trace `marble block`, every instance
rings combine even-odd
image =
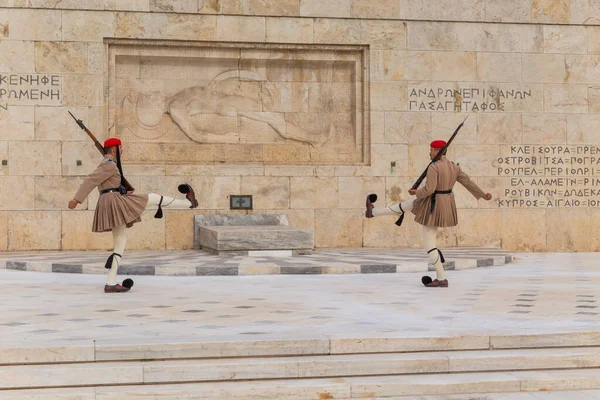
[[[244,215],[227,214],[223,215],[195,215],[195,236],[194,240],[196,250],[201,248],[214,253],[221,254],[239,255],[243,253],[247,255],[255,251],[268,250],[312,250],[314,246],[314,235],[312,230],[288,227],[289,221],[286,214],[264,214]]]
[[[3,365],[20,364],[20,365],[31,364],[41,364],[70,363],[74,362],[79,363],[89,362],[94,360],[94,344],[90,342],[86,343],[73,345],[59,345],[44,347],[28,347],[22,346],[0,348],[0,359]]]
[[[219,254],[227,254],[227,252],[233,252],[259,250],[312,250],[314,247],[314,236],[312,230],[294,228],[287,226],[279,226],[259,225],[257,226],[248,225],[244,226],[199,226],[199,243],[202,249]]]
[[[232,226],[255,225],[289,225],[287,214],[268,214],[242,215],[225,214],[221,215],[195,215],[195,225],[212,226]]]
[[[265,225],[278,225],[285,226],[289,225],[288,215],[284,214],[266,214],[246,215],[225,214],[221,215],[196,215],[194,221],[194,249],[201,249],[199,227],[202,226],[241,226],[254,225],[258,226]]]
[[[196,342],[183,342],[140,344],[112,344],[102,340],[96,341],[96,361],[106,361],[152,359],[178,359],[201,358],[238,357],[266,357],[312,355],[325,355],[329,353],[330,341],[324,338],[309,338],[307,339],[254,340],[245,341],[220,339],[216,341]]]

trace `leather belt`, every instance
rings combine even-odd
[[[439,194],[450,194],[452,193],[452,189],[448,189],[450,190],[437,190],[431,195],[430,212],[431,213],[433,212],[436,202],[436,195]]]
[[[119,188],[109,188],[111,189],[107,189],[100,191],[100,193],[101,195],[106,193],[115,192],[120,192]]]

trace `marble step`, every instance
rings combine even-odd
[[[442,351],[520,349],[591,347],[600,346],[600,331],[566,333],[521,335],[483,335],[436,337],[387,337],[362,335],[354,337],[295,337],[275,339],[241,340],[231,337],[222,337],[218,340],[193,342],[119,343],[102,339],[76,344],[72,342],[57,342],[46,347],[27,347],[21,342],[13,342],[3,341],[0,350],[0,365],[29,364],[44,364],[76,362],[141,360],[156,359],[199,359],[229,357],[262,357],[380,353],[397,353]]]
[[[446,395],[418,396],[367,397],[362,400],[596,400],[600,399],[600,390],[576,390],[578,391],[528,392],[477,393]],[[30,390],[23,391],[19,390],[15,391],[11,394],[4,395],[0,391],[0,400],[96,400],[96,389],[92,387],[90,388],[64,389],[52,389]],[[352,400],[352,398],[346,398],[341,400]],[[132,399],[141,399],[141,397],[135,397]],[[327,395],[321,398],[326,399]]]
[[[443,373],[453,373],[525,370],[600,368],[600,347],[588,348],[571,348],[483,351],[472,351],[337,355],[293,357],[211,359],[197,360],[173,360],[118,362],[101,362],[6,366],[0,367],[0,390],[26,388],[73,387],[77,386],[174,383],[245,380],[315,378],[384,375],[397,375]]]
[[[366,398],[362,400],[596,400],[600,399],[600,390],[579,390],[577,391],[559,391],[551,392],[547,391],[539,392],[528,392],[494,393],[478,394],[474,393],[454,395],[411,396],[375,397]],[[351,400],[349,399],[340,399],[343,400]]]
[[[229,382],[214,382],[158,385],[112,386],[90,387],[78,389],[14,390],[0,392],[0,400],[134,400],[138,399],[151,400],[227,400],[231,399],[246,400],[286,399],[284,400],[362,399],[395,398],[402,399],[406,396],[441,396],[445,395],[478,394],[476,398],[484,398],[482,394],[493,393],[505,393],[589,390],[600,389],[600,369],[587,369],[583,370],[560,370],[446,374],[403,376],[390,376],[281,380]]]

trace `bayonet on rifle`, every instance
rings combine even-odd
[[[82,120],[78,119],[69,111],[68,112],[73,118],[82,130],[84,130],[94,143],[99,152],[103,155],[107,154],[104,148],[94,135],[84,124]],[[133,191],[134,189],[132,185],[123,177],[123,183],[127,190],[128,191]]]

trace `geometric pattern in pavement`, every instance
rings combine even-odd
[[[422,249],[416,248],[405,249],[345,248],[343,249],[318,249],[309,254],[304,255],[282,256],[283,253],[261,252],[251,256],[220,256],[197,250],[189,251],[134,251],[125,253],[119,271],[119,275],[157,275],[188,276],[288,274],[343,274],[417,272],[432,271],[427,255]],[[47,252],[8,252],[0,255],[0,268],[24,271],[89,274],[106,274],[104,266],[110,251],[92,251],[88,252],[68,251],[49,251]],[[513,254],[499,249],[471,248],[452,248],[443,250],[446,259],[445,270],[456,270],[499,265],[511,262]]]

